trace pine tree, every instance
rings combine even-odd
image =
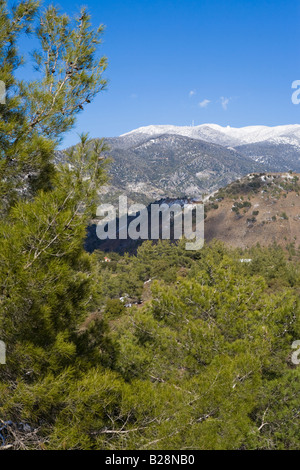
[[[6,2],[0,0],[0,78],[7,86],[6,104],[0,106],[0,193],[1,197],[0,228],[0,337],[7,347],[7,364],[0,369],[0,420],[5,418],[5,406],[8,388],[12,394],[23,387],[35,386],[34,400],[42,400],[40,392],[43,381],[59,380],[60,374],[67,375],[65,369],[72,367],[77,377],[88,365],[109,363],[114,353],[111,343],[105,338],[106,326],[99,317],[82,330],[82,323],[96,305],[97,291],[95,287],[93,258],[84,251],[86,227],[95,211],[95,205],[98,200],[98,189],[106,180],[106,162],[102,154],[106,148],[103,141],[90,142],[87,135],[82,135],[79,144],[68,152],[67,161],[55,167],[53,163],[54,151],[66,131],[73,127],[77,115],[106,85],[102,75],[106,67],[106,58],[96,58],[103,27],[93,30],[87,11],[83,8],[75,22],[52,6],[42,11],[37,0],[25,0],[9,11]],[[37,79],[29,82],[21,81],[16,77],[23,60],[17,46],[23,34],[32,34],[40,44],[40,49],[34,52]],[[7,416],[17,424],[22,418],[22,412],[6,408]],[[38,425],[32,409],[31,422]],[[55,396],[55,384],[48,394]]]
[[[0,0],[0,79],[6,84],[6,105],[0,105],[0,190],[2,211],[9,208],[21,194],[28,197],[35,193],[39,188],[49,189],[54,171],[53,162],[54,149],[61,140],[65,132],[71,129],[75,122],[76,116],[106,85],[106,80],[102,77],[108,63],[105,57],[97,58],[97,50],[104,29],[102,25],[95,30],[91,27],[90,16],[84,8],[74,21],[54,7],[50,6],[42,11],[38,0],[25,0],[9,11],[5,0]],[[18,45],[24,34],[31,34],[40,47],[32,53],[37,78],[28,81],[17,79],[17,74],[24,60],[18,49]]]

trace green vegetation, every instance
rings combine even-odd
[[[249,208],[251,207],[251,203],[249,201],[246,201],[242,202],[236,202],[235,201],[234,206],[240,209],[241,208]]]
[[[26,442],[26,433],[21,436],[27,448],[72,449],[287,449],[300,449],[297,419],[293,418],[299,407],[299,369],[291,363],[291,344],[300,334],[298,290],[300,286],[299,253],[293,248],[293,261],[288,261],[283,250],[276,246],[268,249],[257,247],[247,252],[229,250],[217,242],[199,252],[185,252],[183,241],[176,245],[165,241],[154,244],[145,241],[135,256],[116,256],[111,263],[103,263],[104,253],[98,252],[86,257],[93,270],[94,308],[91,304],[83,316],[82,306],[73,306],[80,313],[73,325],[63,311],[60,328],[46,324],[42,312],[47,306],[39,306],[27,329],[20,330],[19,336],[12,333],[7,365],[1,368],[1,419],[28,423],[37,431],[35,442]],[[53,285],[47,303],[49,323],[56,293]],[[126,308],[118,298],[127,295],[133,305]],[[243,257],[252,259],[251,263],[239,263]],[[60,298],[61,307],[68,301]],[[70,297],[81,290],[76,287]]]

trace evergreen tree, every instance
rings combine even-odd
[[[39,0],[22,0],[10,12],[5,0],[0,0],[0,79],[6,84],[6,105],[0,105],[0,190],[2,211],[8,209],[21,194],[27,197],[41,188],[49,189],[54,170],[53,163],[53,155],[55,147],[61,140],[64,133],[72,128],[75,122],[76,115],[107,85],[103,75],[107,62],[105,57],[97,58],[97,47],[100,42],[103,26],[94,30],[91,26],[89,13],[84,8],[74,21],[54,7],[50,6],[42,11]],[[25,61],[19,51],[18,46],[24,34],[31,34],[39,46],[32,54],[37,79],[26,81],[18,78],[17,73]]]

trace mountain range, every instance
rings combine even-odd
[[[117,137],[104,139],[111,149],[108,153],[112,160],[109,170],[110,184],[102,189],[101,201],[115,203],[119,195],[126,194],[130,201],[147,203],[167,197],[175,198],[196,197],[213,192],[243,176],[253,172],[285,172],[291,170],[300,173],[300,125],[289,125],[273,127],[261,126],[251,126],[239,128],[224,127],[214,124],[204,124],[194,127],[168,126],[162,125],[142,127]],[[64,152],[58,152],[57,159],[64,159]]]
[[[144,136],[151,137],[164,134],[180,135],[213,143],[225,146],[234,146],[267,141],[275,143],[286,143],[300,147],[300,125],[286,125],[273,127],[263,126],[251,126],[236,128],[228,126],[224,127],[214,124],[204,124],[197,126],[166,126],[162,125],[142,127],[121,136],[120,137],[136,142],[143,140]]]

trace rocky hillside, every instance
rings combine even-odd
[[[291,244],[300,245],[300,175],[289,173],[261,173],[259,174],[251,174],[242,178],[217,192],[209,199],[206,206],[205,237],[207,243],[215,238],[221,240],[230,246],[246,248],[258,244],[267,246],[275,242],[284,247]]]

